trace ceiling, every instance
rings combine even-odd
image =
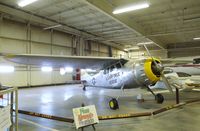
[[[140,0],[69,0],[39,0],[32,4],[22,8],[18,7],[16,3],[20,0],[0,0],[0,12],[3,17],[8,17],[17,20],[24,20],[34,24],[39,24],[40,26],[47,27],[60,24],[63,25],[55,29],[63,31],[76,35],[81,36],[88,40],[100,41],[104,43],[121,49],[128,48],[142,42],[152,42],[154,49],[162,48],[166,49],[170,45],[182,44],[187,47],[187,43],[197,42],[192,39],[195,37],[200,37],[200,0],[143,0],[150,3],[150,7],[145,9],[130,12],[116,15],[112,14],[113,10],[118,7],[133,4]],[[199,48],[200,44],[194,44]]]

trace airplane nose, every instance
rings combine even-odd
[[[157,62],[157,65],[154,65],[156,64],[152,62],[151,68],[153,73],[158,77],[160,77],[161,73],[164,69],[164,68],[161,63]]]

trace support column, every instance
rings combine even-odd
[[[112,47],[110,46],[108,46],[108,53],[109,57],[110,57],[114,56],[112,54]]]
[[[176,88],[176,104],[179,104],[179,90],[180,89]]]
[[[52,56],[53,52],[53,31],[55,30],[51,29],[50,32],[51,30],[51,38],[50,36],[51,41],[50,39],[51,45],[51,51],[50,52]]]
[[[78,67],[76,70],[76,80],[81,80],[81,71]]]
[[[30,23],[27,23],[27,29],[26,38],[27,42],[26,49],[26,54],[31,54],[31,27]],[[27,73],[27,86],[30,86],[31,84],[31,66],[29,65],[27,65],[27,71],[26,69]]]

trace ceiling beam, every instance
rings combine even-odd
[[[49,26],[57,24],[61,24],[62,26],[62,28],[58,29],[60,28],[55,29],[57,30],[68,33],[70,34],[79,36],[85,38],[85,39],[89,37],[99,37],[106,40],[106,39],[101,36],[96,35],[86,31],[75,28],[76,27],[68,26],[67,24],[58,22],[55,20],[50,19],[46,17],[38,15],[28,11],[23,10],[20,8],[19,8],[5,4],[1,2],[0,3],[0,12],[2,12],[21,19],[27,21],[28,23],[35,24],[40,24],[44,25]],[[101,42],[107,45],[110,45],[120,50],[123,50],[123,47],[118,46],[116,43],[110,42]]]
[[[67,8],[66,8],[57,12],[52,13],[47,15],[49,17],[53,17],[62,16],[62,15],[66,14],[66,12],[69,14],[73,13],[75,10],[79,10],[84,9],[88,7],[88,5],[83,5],[79,4],[81,5],[77,5]]]
[[[106,0],[81,0],[84,1],[91,6],[92,6],[103,13],[112,18],[126,27],[134,32],[134,33],[139,34],[145,35],[146,34],[142,27],[135,22],[131,21],[130,18],[127,17],[123,15],[114,15],[112,14],[113,8]],[[155,42],[157,46],[158,46],[163,49],[166,48],[163,44],[164,43],[162,43],[157,40],[153,38],[150,39]]]
[[[182,14],[184,10],[185,15],[186,14],[190,14],[195,13],[192,11],[198,12],[199,10],[199,2],[198,4],[196,0],[194,0],[192,3],[192,0],[189,1],[185,0],[177,0],[173,1],[169,0],[167,1],[164,0],[160,1],[149,1],[152,3],[151,6],[153,8],[147,8],[148,12],[145,13],[141,11],[142,12],[137,12],[133,14],[132,13],[132,17],[137,17],[137,18],[141,17],[141,18],[150,16],[154,16],[154,14],[157,18],[157,15],[164,14],[173,14],[177,12],[180,12]]]
[[[141,18],[138,18],[137,22],[143,24],[152,24],[153,23],[154,24],[162,22],[174,22],[181,21],[186,23],[186,21],[192,20],[196,18],[192,16],[199,16],[199,13],[195,13],[197,14],[193,14],[185,16],[180,15],[178,16],[164,16],[161,18],[162,17],[157,17],[157,19],[153,19],[151,18],[148,20],[138,20]],[[136,19],[135,17],[133,20]]]
[[[56,2],[51,2],[51,1],[41,7],[34,9],[33,12],[40,12],[44,10],[46,10],[46,8],[52,8],[50,7],[55,6],[59,4],[64,4],[62,3],[66,2],[66,0],[56,0]]]
[[[84,28],[88,28],[86,27],[91,26],[98,24],[102,24],[102,25],[106,23],[112,22],[112,20],[106,19],[104,19],[100,17],[94,18],[90,18],[86,16],[88,18],[83,17],[80,19],[76,18],[78,19],[74,20],[73,19],[68,21],[65,21],[70,25],[75,25],[77,27],[83,28],[81,27],[84,26]]]
[[[98,34],[98,33],[101,34],[107,34],[116,33],[127,32],[131,32],[125,28],[120,28],[122,29],[115,29],[108,31],[106,31],[94,32]]]
[[[115,26],[111,28],[109,27],[110,28],[105,28],[97,30],[91,30],[91,32],[98,33],[102,33],[112,31],[110,32],[120,30],[126,30],[126,28],[117,26],[115,28]]]
[[[113,21],[108,22],[104,23],[99,24],[101,23],[99,23],[94,25],[88,25],[84,26],[84,29],[91,31],[97,31],[102,30],[113,27],[115,28],[116,27],[122,27],[122,25],[121,25],[113,20]]]

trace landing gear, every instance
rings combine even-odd
[[[109,101],[109,105],[110,109],[114,110],[119,109],[119,107],[117,99],[113,98]]]
[[[113,98],[109,101],[109,105],[110,109],[114,110],[119,109],[119,107],[118,100],[120,96],[116,97],[118,98]],[[123,95],[124,91],[124,85],[122,85],[121,88],[121,95]]]
[[[86,87],[87,86],[83,85],[83,91],[86,91]]]
[[[156,94],[155,97],[155,101],[156,99],[157,103],[162,104],[164,100],[164,98],[162,94]]]
[[[159,94],[155,94],[149,87],[150,86],[147,86],[148,90],[155,96],[155,101],[156,99],[157,103],[162,104],[164,102],[164,98],[163,95],[158,93]]]

